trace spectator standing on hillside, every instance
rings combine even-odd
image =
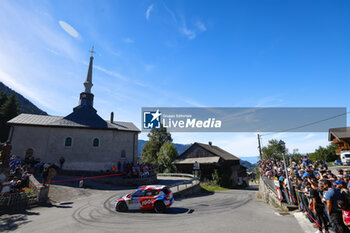
[[[342,219],[344,224],[347,231],[345,232],[350,232],[350,203],[346,202],[342,200],[341,200],[337,202],[338,206],[342,211]]]
[[[60,169],[62,169],[65,162],[65,159],[62,155],[59,160],[60,165]]]
[[[45,164],[42,172],[43,184],[46,185],[44,184],[48,181],[49,169],[49,165],[47,164]]]
[[[310,162],[310,161],[305,154],[303,161],[303,164],[305,168],[309,166]]]
[[[322,181],[324,188],[324,193],[323,202],[326,206],[325,210],[328,215],[330,221],[333,229],[336,233],[342,233],[346,232],[346,230],[342,220],[342,217],[338,208],[337,203],[341,198],[340,190],[335,188],[336,189],[332,188],[332,183],[328,180],[324,180]]]
[[[121,163],[122,162],[118,161],[117,168],[119,170],[117,170],[119,174],[121,171]]]
[[[2,166],[3,168],[7,168],[9,167],[9,163],[10,155],[12,147],[10,142],[8,140],[3,147],[1,157]]]
[[[318,233],[322,233],[322,225],[327,232],[328,232],[328,226],[327,224],[328,222],[323,210],[324,210],[324,206],[321,200],[320,193],[319,194],[318,182],[316,178],[312,178],[314,179],[310,179],[311,186],[310,193],[310,208],[313,212],[313,214],[317,221],[318,231]]]

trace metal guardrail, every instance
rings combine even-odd
[[[158,173],[157,176],[168,176],[179,177],[183,177],[194,178],[194,175],[190,174],[178,173]]]
[[[183,177],[190,178],[192,179],[180,181],[175,183],[171,185],[168,185],[172,188],[173,192],[178,192],[185,189],[190,188],[200,183],[200,181],[196,179],[195,179],[194,175],[190,174],[176,173],[158,173],[157,176],[161,176],[176,177]],[[181,188],[182,186],[182,190]]]

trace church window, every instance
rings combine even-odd
[[[99,139],[98,138],[94,138],[93,141],[93,147],[99,147]]]
[[[72,138],[71,137],[67,137],[65,140],[65,146],[67,147],[71,147],[72,145]]]
[[[123,150],[121,152],[121,158],[126,158],[126,152],[127,151]]]

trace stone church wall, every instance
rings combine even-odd
[[[62,155],[65,159],[64,169],[71,170],[85,170],[89,171],[110,170],[113,164],[117,165],[118,161],[125,162],[136,163],[137,155],[137,150],[138,132],[133,132],[110,130],[67,128],[36,127],[34,126],[14,126],[11,141],[13,148],[11,153],[24,158],[27,150],[31,148],[34,152],[34,157],[39,157],[43,162],[47,162],[59,164],[59,159]],[[72,138],[72,146],[65,146],[65,140],[68,136]],[[99,147],[93,147],[93,142],[94,138],[99,138]]]

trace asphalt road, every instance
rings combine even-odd
[[[230,232],[251,233],[255,232],[262,233],[294,233],[303,232],[293,216],[278,216],[275,209],[256,199],[256,191],[246,190],[233,190],[176,200],[174,204],[166,213],[158,214],[151,211],[143,212],[119,213],[114,211],[114,201],[120,196],[133,190],[107,190],[81,189],[69,187],[57,186],[55,192],[62,190],[61,201],[47,207],[38,207],[19,213],[0,216],[0,232],[8,231],[15,232],[84,232],[120,232],[125,233],[170,232],[192,232],[211,233]]]

